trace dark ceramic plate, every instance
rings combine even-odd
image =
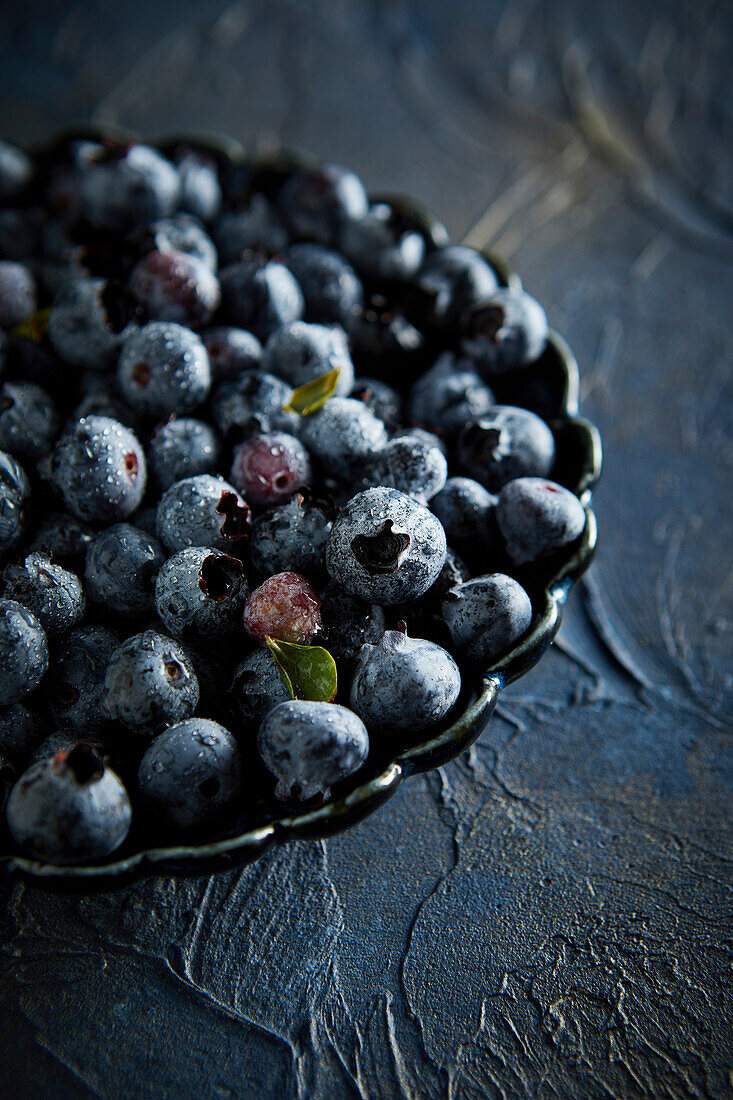
[[[504,379],[494,389],[501,404],[520,404],[537,412],[550,424],[556,439],[558,458],[553,477],[579,496],[587,511],[584,532],[565,552],[525,570],[518,577],[532,596],[534,615],[529,633],[497,663],[465,686],[458,704],[460,716],[423,739],[393,743],[390,750],[375,748],[360,771],[333,788],[331,800],[317,808],[285,809],[271,797],[262,797],[260,777],[254,783],[247,815],[239,818],[222,839],[146,848],[134,833],[116,855],[98,864],[56,866],[39,862],[15,853],[0,855],[0,865],[7,874],[18,874],[43,888],[86,891],[115,888],[146,874],[205,875],[252,862],[272,846],[292,839],[319,838],[344,830],[381,806],[407,777],[441,766],[468,748],[485,729],[502,689],[535,666],[559,630],[563,606],[572,586],[589,566],[595,549],[597,526],[589,501],[601,470],[601,441],[597,429],[578,414],[579,375],[576,360],[563,338],[552,332],[546,350],[536,364]],[[239,175],[245,187],[255,176],[258,188],[274,189],[294,166],[307,160],[299,154],[249,160],[237,141],[208,134],[169,137],[156,143],[165,152],[181,144],[192,145],[214,155],[235,186]],[[449,240],[446,229],[437,219],[407,198],[391,195],[376,196],[398,205],[403,216],[424,232],[429,249],[443,246]],[[486,254],[505,285],[522,286],[519,278],[497,257]],[[97,137],[95,131],[83,130],[69,136]]]

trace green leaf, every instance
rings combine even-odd
[[[293,699],[328,702],[332,702],[337,690],[337,668],[333,657],[326,649],[319,646],[299,645],[267,636],[266,643],[277,665],[287,688]]]
[[[14,326],[11,331],[15,336],[31,340],[36,343],[40,343],[48,327],[48,319],[51,311],[49,307],[37,311]]]
[[[314,379],[295,389],[289,403],[283,407],[283,411],[291,411],[304,417],[320,410],[329,398],[333,396],[336,391],[341,372],[340,369],[335,369]]]

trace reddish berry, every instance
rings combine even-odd
[[[173,322],[195,327],[205,324],[210,320],[218,307],[220,299],[219,281],[207,265],[197,258],[186,253],[174,251],[168,252],[152,251],[135,266],[130,279],[130,290],[137,301],[145,308],[152,319]]]
[[[272,433],[256,436],[242,444],[235,452],[230,477],[235,487],[253,503],[261,505],[275,504],[287,500],[299,489],[310,486],[312,477],[311,465],[308,452],[296,437],[283,433]]]
[[[244,625],[248,634],[262,645],[267,636],[298,644],[307,644],[321,628],[320,600],[314,588],[302,575],[292,572],[283,572],[270,577],[247,598],[244,611]]]

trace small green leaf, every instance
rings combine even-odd
[[[292,698],[313,701],[331,702],[336,695],[337,687],[337,668],[332,655],[324,648],[316,646],[299,645],[267,636],[266,642]]]
[[[320,410],[329,398],[333,396],[336,391],[341,372],[340,369],[335,369],[314,379],[295,389],[289,403],[283,407],[283,411],[291,411],[304,417]]]
[[[14,326],[11,330],[12,334],[19,337],[31,340],[36,343],[40,343],[48,327],[48,319],[51,311],[48,307],[37,311]]]

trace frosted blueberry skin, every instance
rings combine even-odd
[[[168,631],[177,638],[218,640],[241,632],[241,619],[249,589],[241,561],[213,549],[204,547],[189,547],[175,553],[160,569],[155,586],[155,605],[158,615]]]
[[[364,217],[368,209],[367,195],[359,178],[350,170],[334,164],[325,164],[315,167],[305,167],[294,172],[281,187],[278,196],[278,205],[291,230],[297,237],[306,238],[325,245],[333,245],[338,242],[340,231],[346,222]]]
[[[548,326],[545,311],[537,301],[523,290],[500,288],[476,305],[464,325],[465,334],[461,341],[461,348],[489,377],[535,361],[543,352],[547,344]]]
[[[234,438],[238,441],[256,435],[274,431],[298,434],[300,418],[297,414],[283,411],[283,407],[290,402],[293,390],[283,379],[259,370],[246,370],[232,381],[222,383],[215,392],[211,405],[212,417],[224,439]]]
[[[265,345],[262,363],[263,369],[282,378],[295,389],[335,369],[340,370],[336,393],[347,397],[354,385],[354,369],[349,352],[346,334],[341,328],[296,321],[291,324],[280,327],[270,337]]]
[[[417,276],[417,287],[423,309],[430,324],[440,328],[452,327],[460,323],[479,301],[494,293],[498,288],[498,280],[488,261],[478,252],[466,246],[452,245],[428,254]]]
[[[56,865],[105,857],[121,846],[129,831],[132,814],[129,798],[122,782],[90,746],[80,745],[67,754],[63,752],[32,765],[20,778],[11,791],[6,813],[9,828],[16,842],[30,856]]]
[[[464,470],[495,494],[508,482],[520,477],[531,476],[546,477],[551,471],[555,458],[555,443],[551,430],[541,418],[528,410],[509,406],[496,406],[480,418],[467,424],[460,434],[457,445],[457,459]]]
[[[494,394],[477,373],[469,360],[457,357],[453,352],[447,351],[440,355],[433,366],[413,384],[408,403],[408,416],[412,422],[441,433],[452,440],[468,421],[474,420],[488,413],[495,404]]]
[[[127,338],[123,345],[118,364],[117,379],[122,395],[135,411],[146,416],[166,417],[172,413],[186,413],[201,404],[208,396],[211,384],[211,373],[206,349],[200,339],[189,329],[171,322],[153,321]]]
[[[183,148],[173,156],[180,178],[181,190],[179,204],[181,210],[206,222],[212,221],[217,215],[221,207],[222,197],[221,187],[214,161],[194,150]]]
[[[371,205],[364,216],[344,223],[340,236],[342,250],[359,271],[370,278],[388,280],[405,280],[413,277],[423,262],[426,248],[424,235],[406,224],[403,217],[389,203],[379,202]]]
[[[388,434],[384,424],[361,402],[352,398],[334,397],[327,401],[321,410],[302,418],[299,435],[309,450],[328,474],[340,480],[349,481],[363,472],[364,463],[384,448],[388,440]]]
[[[411,436],[400,436],[393,439],[366,464],[362,484],[392,487],[425,504],[441,491],[446,482],[448,471],[447,461],[441,449],[422,439]]]
[[[44,464],[44,469],[60,493],[67,508],[80,520],[95,523],[112,523],[126,518],[134,512],[142,501],[147,481],[145,456],[139,441],[132,431],[113,419],[90,415],[73,424],[63,433],[54,450]]]
[[[266,767],[278,780],[275,792],[277,798],[299,802],[316,797],[328,799],[332,785],[352,774],[364,763],[369,751],[369,740],[366,728],[360,718],[346,707],[331,703],[291,700],[280,704],[266,715],[260,727],[257,742],[258,750]]]
[[[262,574],[269,575],[286,571],[293,571],[315,579],[321,578],[325,570],[325,549],[332,524],[321,509],[309,506],[302,494],[296,494],[290,501],[270,510],[257,518],[253,524],[250,542],[250,554],[253,566]]]
[[[539,478],[519,478],[505,485],[499,496],[496,512],[497,521],[510,556],[516,565],[524,565],[537,560],[575,541],[583,531],[586,521],[585,510],[576,496],[558,484]]]
[[[151,245],[151,250],[162,252],[182,252],[201,262],[214,273],[218,267],[217,251],[211,239],[197,218],[185,213],[179,213],[169,218],[161,219],[152,223],[147,231],[147,237]]]
[[[35,280],[30,270],[23,264],[8,260],[0,260],[0,326],[9,328],[29,317],[36,310],[37,301]]]
[[[48,637],[57,637],[76,625],[85,612],[86,602],[81,583],[77,575],[52,562],[43,554],[35,552],[25,557],[23,564],[8,564],[3,571],[4,599],[18,602],[31,611],[39,621]]]
[[[114,363],[124,342],[137,328],[133,313],[120,298],[116,289],[104,279],[95,277],[77,279],[63,284],[56,295],[49,315],[47,332],[50,343],[61,358],[70,365],[104,371]]]
[[[4,202],[19,194],[30,181],[33,174],[33,166],[31,160],[23,150],[5,141],[0,140],[0,201]]]
[[[372,603],[391,605],[414,599],[426,592],[438,577],[445,561],[447,547],[445,533],[438,519],[423,505],[395,489],[376,487],[357,494],[342,510],[333,524],[326,550],[326,565],[331,578],[347,591]]]
[[[291,246],[286,253],[287,265],[297,280],[305,299],[305,319],[310,322],[325,324],[335,323],[347,327],[355,311],[363,302],[363,287],[356,272],[340,253],[317,244],[303,242]]]
[[[179,643],[153,630],[147,630],[126,640],[113,654],[106,671],[104,705],[106,714],[136,732],[149,734],[163,726],[187,719],[192,715],[199,701],[199,685],[190,657]]]
[[[279,704],[291,698],[278,668],[269,650],[258,648],[248,655],[236,669],[231,688],[232,702],[239,719],[246,723],[259,724],[269,711]]]
[[[158,537],[171,553],[189,546],[205,546],[224,551],[233,551],[249,537],[251,518],[249,506],[235,489],[221,477],[209,475],[198,475],[175,483],[163,494],[157,507],[156,522]]]
[[[366,643],[376,643],[381,637],[385,629],[385,617],[383,609],[379,605],[369,603],[345,591],[331,581],[322,593],[321,601],[322,632],[324,639],[324,645],[337,660],[353,661]]]
[[[201,331],[200,337],[208,353],[213,384],[237,378],[243,371],[260,370],[263,349],[261,344],[253,334],[244,329],[228,326],[221,326]]]
[[[156,578],[166,558],[159,541],[142,530],[129,524],[124,523],[111,526],[96,536],[87,553],[84,577],[84,586],[89,598],[106,609],[122,615],[142,614],[152,609]]]
[[[25,529],[28,503],[31,493],[29,481],[21,465],[10,455],[0,451],[0,553],[10,549],[19,541]]]
[[[213,472],[218,463],[220,451],[219,441],[215,430],[207,423],[197,419],[184,417],[173,419],[156,427],[149,444],[147,454],[150,477],[161,490],[165,490],[176,482],[192,476]]]
[[[10,599],[1,599],[0,604],[0,705],[18,702],[30,693],[39,683],[48,669],[49,655],[47,636],[39,620],[29,609]]]
[[[81,206],[85,218],[95,228],[116,231],[128,231],[174,213],[179,200],[181,187],[180,176],[174,167],[156,150],[143,144],[133,144],[127,148],[103,153],[82,171],[80,183]]]
[[[351,685],[349,699],[351,709],[362,719],[370,733],[417,732],[442,720],[451,710],[460,694],[461,678],[457,664],[446,650],[432,642],[419,638],[411,638],[399,631],[386,631],[376,645],[365,645],[359,656]]]
[[[311,460],[307,451],[298,439],[286,433],[270,433],[252,437],[235,450],[230,475],[232,483],[254,505],[274,505],[290,499],[297,490],[310,487],[312,480]]]
[[[40,552],[54,561],[79,574],[83,573],[88,549],[95,536],[93,529],[72,515],[52,512],[39,524],[28,544],[28,551],[33,552]]]
[[[82,626],[73,630],[54,647],[50,669],[44,685],[44,700],[52,717],[59,726],[73,729],[83,736],[105,725],[107,721],[102,705],[105,694],[104,679],[110,660],[120,644],[120,639],[116,632],[101,626]]]
[[[302,316],[304,307],[303,295],[291,272],[281,263],[260,258],[250,258],[225,266],[220,273],[220,282],[222,294],[222,316],[225,322],[251,331],[259,340],[264,341],[279,327],[293,322]]]
[[[218,280],[210,266],[196,257],[182,251],[152,251],[139,261],[131,273],[129,287],[131,293],[150,319],[184,325],[195,329],[207,324],[213,317],[220,303],[221,294]]]
[[[48,451],[56,438],[59,428],[58,416],[54,402],[44,389],[30,382],[4,382],[0,391],[0,448],[23,459],[35,461]]]
[[[398,391],[384,381],[367,377],[360,377],[355,380],[353,388],[349,396],[360,401],[367,406],[374,415],[383,422],[389,431],[395,431],[403,420],[403,405],[402,398]]]
[[[180,829],[187,829],[209,823],[230,807],[239,796],[241,784],[241,761],[238,746],[230,732],[216,722],[203,718],[191,718],[172,726],[158,735],[144,754],[138,770],[138,786],[141,797],[158,817]]]
[[[0,754],[17,765],[25,762],[43,739],[45,735],[44,726],[36,713],[21,703],[15,703],[0,708]]]
[[[444,527],[449,544],[459,549],[467,547],[475,554],[485,555],[491,549],[498,549],[495,525],[495,512],[497,497],[474,479],[462,477],[448,478],[443,488],[430,502],[431,509]]]
[[[497,573],[473,578],[449,591],[442,604],[443,616],[456,648],[462,656],[473,663],[486,667],[519,641],[529,627],[533,615],[530,598],[520,584],[510,576]]]
[[[276,210],[264,195],[254,193],[245,207],[232,211],[225,211],[218,219],[214,228],[214,233],[221,263],[228,264],[240,260],[248,251],[262,251],[270,253],[282,253],[289,243],[289,235]]]

